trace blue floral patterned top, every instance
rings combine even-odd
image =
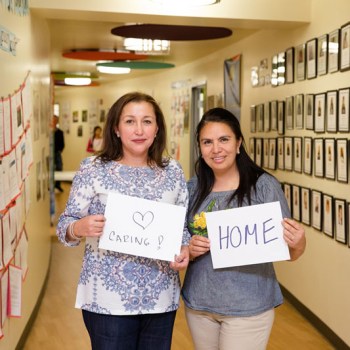
[[[169,262],[124,254],[98,248],[99,238],[88,237],[85,242],[85,250],[82,268],[78,285],[76,307],[95,313],[118,315],[125,315],[166,312],[175,310],[179,307],[180,282],[178,273],[170,268]],[[135,167],[126,166],[114,161],[104,162],[94,157],[89,157],[82,161],[79,171],[75,175],[66,207],[59,219],[57,227],[57,234],[61,242],[68,246],[75,246],[80,242],[67,242],[65,238],[68,225],[73,221],[88,215],[103,214],[107,198],[105,193],[109,191],[131,196],[188,207],[188,193],[186,183],[182,169],[176,161],[171,160],[165,168]],[[188,245],[190,236],[184,223],[182,245]]]

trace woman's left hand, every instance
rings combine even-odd
[[[188,246],[182,246],[181,249],[180,254],[175,256],[175,261],[170,263],[170,267],[174,270],[178,271],[186,269],[188,265],[189,261],[189,250]]]
[[[302,255],[304,251],[306,246],[306,242],[305,231],[302,225],[292,219],[284,218],[282,222],[283,228],[284,228],[283,233],[284,238],[287,243],[289,248],[291,261],[298,259]]]

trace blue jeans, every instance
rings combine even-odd
[[[90,336],[92,348],[94,350],[170,350],[171,344],[174,321],[175,321],[176,311],[156,314],[131,315],[123,316],[99,314],[82,310],[84,322]]]

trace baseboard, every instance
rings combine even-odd
[[[49,263],[43,285],[36,303],[32,313],[25,327],[20,339],[19,340],[15,349],[18,350],[22,350],[24,347],[25,343],[33,325],[38,313],[45,293],[47,286],[50,270],[51,261],[52,253],[52,247],[51,247]]]
[[[288,301],[292,305],[297,309],[299,313],[303,315],[329,342],[338,350],[349,350],[350,348],[340,337],[336,334],[321,320],[303,304],[292,294],[285,288],[281,285],[281,289],[284,296]]]

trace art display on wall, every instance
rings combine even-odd
[[[241,82],[241,55],[237,55],[233,57],[224,61],[224,102],[225,108],[232,112],[236,116],[238,120],[240,120],[240,116],[241,94],[240,90]]]

